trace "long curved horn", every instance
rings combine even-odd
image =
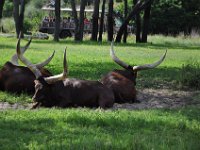
[[[164,60],[166,56],[167,52],[167,49],[164,54],[160,59],[160,60],[151,64],[147,64],[138,66],[133,66],[133,71],[138,71],[143,70],[152,69],[156,67],[161,64]]]
[[[21,63],[24,63],[34,74],[36,78],[37,79],[42,76],[41,72],[39,70],[36,65],[33,64],[27,59],[22,55],[20,48],[20,38],[18,39],[17,48],[16,49],[18,58],[23,62]],[[54,55],[55,51],[53,53],[47,60],[49,60],[50,57],[52,59]]]
[[[126,69],[128,69],[130,66],[118,58],[115,54],[113,47],[114,43],[113,45],[114,42],[113,41],[111,42],[110,55],[114,61],[122,67]]]
[[[62,73],[58,75],[53,76],[44,78],[46,82],[50,84],[60,80],[63,80],[67,78],[68,71],[67,66],[66,53],[66,49],[67,49],[66,47],[64,52],[63,67],[63,73]]]
[[[21,54],[23,55],[28,48],[32,40],[32,37],[31,37],[28,42],[24,47],[20,48]],[[19,66],[18,59],[18,58],[17,54],[14,54],[11,59],[11,63],[17,66]],[[21,38],[21,34],[20,32],[20,36]]]

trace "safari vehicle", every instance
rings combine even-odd
[[[43,33],[53,34],[54,33],[55,23],[55,19],[54,14],[55,8],[53,7],[45,6],[41,9],[44,11],[47,11],[49,15],[44,17],[39,28],[39,31]],[[75,31],[75,23],[73,18],[69,17],[61,17],[60,28],[60,32],[59,37],[62,38],[72,37]],[[86,8],[85,10],[84,29],[84,33],[91,33],[92,31],[92,21],[88,19],[87,20],[87,16],[92,16],[93,10],[92,8]],[[118,17],[116,16],[114,16],[115,25],[114,26],[114,33],[117,33],[123,21]],[[68,16],[72,16],[72,8],[61,8],[61,13],[64,14],[68,14]],[[133,26],[128,25],[127,28],[128,33],[132,33],[133,31]],[[106,32],[107,22],[107,17],[104,17],[104,32]],[[81,8],[77,8],[77,12],[79,12]],[[105,16],[106,16],[108,12],[106,10],[105,12]],[[101,10],[99,10],[99,13],[101,13]]]
[[[47,11],[49,12],[49,16],[45,16],[43,19],[39,28],[39,31],[43,33],[53,34],[54,33],[55,23],[54,11],[55,10],[54,7],[43,7],[42,9],[43,11]],[[60,33],[59,37],[61,38],[65,38],[73,36],[73,35],[75,28],[75,23],[73,18],[69,17],[63,17],[61,18],[60,29]],[[89,20],[85,17],[86,18],[84,21],[84,33],[91,33],[92,29],[92,24],[90,20]],[[61,12],[63,13],[67,13],[71,14],[72,13],[72,9],[70,8],[61,8]],[[87,13],[92,13],[93,11],[93,9],[85,9],[85,16],[86,16]],[[77,9],[77,11],[80,11],[80,9]]]

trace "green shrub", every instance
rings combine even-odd
[[[7,32],[11,33],[9,32],[15,32],[15,26],[14,19],[12,18],[4,18],[3,20],[2,18],[2,23],[4,31],[4,32],[9,33]]]
[[[27,31],[31,31],[33,27],[33,25],[30,19],[26,18],[24,20],[24,28],[25,34]]]
[[[198,63],[190,63],[192,64],[187,64],[182,66],[181,71],[181,73],[180,82],[182,86],[185,86],[196,89],[200,89],[200,64]]]

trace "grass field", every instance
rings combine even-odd
[[[109,110],[105,111],[101,110],[77,109],[69,109],[65,110],[53,109],[44,109],[33,111],[26,110],[10,111],[5,111],[0,113],[0,149],[69,149],[114,149],[112,150],[121,149],[139,149],[137,150],[146,149],[177,149],[184,150],[189,149],[194,150],[198,150],[200,147],[199,139],[200,135],[200,110],[195,108],[188,108],[173,110],[124,111],[126,110],[114,111]]]
[[[134,110],[130,111],[126,110],[121,110],[79,109],[41,109],[33,111],[27,110],[8,110],[0,112],[0,149],[181,149],[200,149],[200,110],[199,105],[195,106],[190,106],[171,110],[167,109]],[[156,61],[160,58],[166,49],[168,49],[166,60],[156,69],[145,71],[141,71],[138,76],[137,85],[137,89],[150,88],[160,89],[165,88],[181,90],[180,84],[182,65],[193,64],[200,64],[200,38],[166,37],[160,36],[149,36],[149,43],[145,44],[135,44],[129,39],[129,44],[116,44],[115,49],[117,56],[131,65],[149,63]],[[115,68],[120,68],[111,59],[109,55],[110,43],[104,42],[101,44],[93,42],[87,41],[83,43],[74,43],[72,39],[64,40],[58,43],[42,40],[37,40],[33,39],[32,43],[25,56],[35,63],[37,63],[47,58],[56,49],[55,57],[47,67],[54,75],[62,71],[63,50],[67,46],[67,53],[69,72],[69,77],[85,79],[99,80],[102,75]],[[17,39],[13,38],[0,37],[0,68],[8,61],[15,52]],[[31,103],[31,97],[25,94],[17,95],[4,92],[0,92],[0,102],[6,102],[13,103],[17,102],[24,103]],[[27,41],[23,40],[21,45],[24,45]],[[199,72],[198,67],[194,72]]]

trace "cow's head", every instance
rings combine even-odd
[[[35,93],[32,99],[37,103],[41,103],[45,105],[45,106],[49,106],[49,107],[53,106],[55,101],[53,101],[54,97],[54,95],[53,93],[57,91],[53,91],[52,88],[57,81],[60,81],[66,79],[67,75],[67,67],[66,52],[66,48],[64,52],[63,69],[63,73],[62,73],[58,75],[47,77],[43,77],[41,72],[38,68],[37,65],[31,63],[28,59],[23,56],[21,52],[19,46],[20,48],[20,40],[18,41],[17,50],[17,55],[20,60],[33,72],[36,78],[35,83]],[[51,57],[48,58],[48,61],[54,55],[55,51],[54,51]]]

